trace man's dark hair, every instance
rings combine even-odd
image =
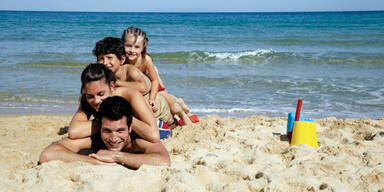
[[[124,44],[122,40],[118,38],[110,37],[105,37],[105,38],[97,42],[93,50],[93,55],[97,57],[101,55],[114,54],[118,57],[117,58],[121,60],[123,55],[125,55]]]
[[[119,96],[112,96],[114,97],[109,97],[107,98],[101,103],[98,114],[98,118],[101,125],[101,120],[103,117],[107,118],[111,120],[118,120],[124,117],[125,115],[127,118],[127,123],[128,127],[131,125],[132,121],[132,117],[133,113],[132,108],[129,102],[123,98]]]

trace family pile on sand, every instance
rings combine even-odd
[[[92,52],[97,59],[97,63],[88,65],[81,74],[81,92],[79,108],[73,117],[68,130],[68,137],[49,145],[41,154],[39,162],[42,163],[53,160],[61,160],[66,162],[77,161],[83,161],[95,164],[121,164],[131,168],[139,168],[142,164],[157,165],[170,165],[170,158],[168,152],[162,144],[159,129],[168,130],[180,125],[188,125],[199,120],[195,115],[189,115],[189,109],[181,99],[174,96],[166,91],[150,56],[147,52],[148,40],[146,33],[139,28],[131,27],[123,31],[122,38],[107,37],[97,42]],[[85,149],[89,149],[93,152],[86,156],[80,152]],[[170,134],[165,134],[162,138],[166,137]]]

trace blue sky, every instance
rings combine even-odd
[[[384,0],[191,0],[189,1],[175,0],[97,0],[1,0],[0,10],[27,10],[50,11],[95,11],[118,12],[132,12],[155,11],[179,11],[183,12],[188,11],[240,11],[263,12],[280,12],[303,11],[354,11],[377,10],[384,10]]]

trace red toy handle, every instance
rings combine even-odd
[[[302,98],[298,99],[298,104],[297,105],[295,117],[295,121],[299,121],[300,117],[301,108],[302,104],[302,99],[300,99]]]

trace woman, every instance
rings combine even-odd
[[[108,97],[116,95],[125,98],[131,105],[134,112],[134,116],[132,124],[133,131],[142,138],[150,142],[155,143],[160,141],[159,131],[153,114],[149,106],[140,93],[135,89],[124,87],[115,88],[115,78],[113,73],[103,65],[97,64],[89,64],[83,71],[81,75],[82,86],[81,87],[81,95],[79,108],[72,119],[68,132],[69,139],[78,139],[88,137],[98,132],[100,129],[97,119],[97,112],[103,100]]]

